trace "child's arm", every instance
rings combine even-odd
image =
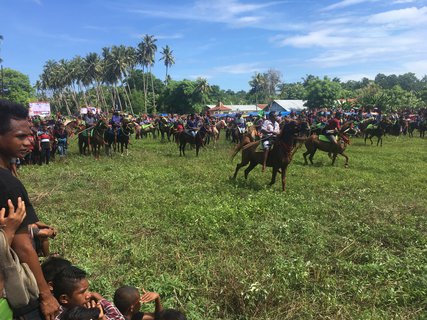
[[[9,245],[13,242],[13,240],[16,230],[18,229],[26,215],[25,201],[24,203],[19,196],[18,200],[17,205],[16,211],[11,199],[8,200],[8,207],[9,213],[7,218],[5,218],[6,208],[2,208],[0,211],[0,229],[3,229],[6,238]]]
[[[163,311],[163,307],[162,307],[159,294],[155,292],[147,292],[143,289],[141,290],[145,293],[141,296],[140,302],[141,300],[141,303],[146,303],[154,301],[155,303],[155,309],[154,313],[144,313],[144,315],[143,320],[150,320],[154,319],[154,315],[159,313]]]

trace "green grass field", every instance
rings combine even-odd
[[[274,187],[267,187],[271,174],[270,170],[263,175],[260,167],[255,168],[246,182],[241,171],[236,182],[229,179],[241,154],[230,163],[230,144],[223,140],[216,149],[209,147],[196,158],[194,150],[188,151],[186,158],[180,157],[177,145],[156,140],[132,140],[129,157],[116,155],[111,159],[104,156],[100,161],[78,155],[74,140],[67,160],[46,166],[22,167],[20,176],[27,188],[41,220],[58,227],[60,233],[52,243],[52,251],[60,252],[90,274],[92,289],[110,298],[116,288],[123,284],[130,284],[160,293],[165,306],[184,310],[189,319],[427,319],[427,139],[385,137],[383,147],[365,146],[361,139],[354,139],[348,148],[349,168],[345,170],[343,158],[339,157],[333,168],[326,153],[316,153],[314,166],[303,166],[303,148],[297,152],[288,170],[287,193],[281,193],[280,178]]]

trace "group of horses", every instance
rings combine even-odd
[[[64,126],[70,138],[77,134],[78,140],[79,153],[82,155],[86,155],[92,153],[96,159],[100,159],[101,149],[105,148],[106,155],[112,156],[112,152],[120,151],[121,154],[128,153],[128,148],[130,136],[134,131],[134,127],[132,123],[124,121],[119,125],[115,126],[109,126],[107,119],[101,118],[92,126],[88,127],[77,120],[70,121]]]
[[[348,157],[344,152],[347,146],[350,142],[347,133],[352,127],[352,122],[344,123],[338,134],[338,143],[332,143],[318,135],[314,133],[310,135],[307,131],[307,127],[303,122],[293,121],[289,121],[282,124],[280,133],[275,137],[272,148],[268,154],[266,166],[272,168],[272,175],[270,185],[272,185],[276,182],[277,173],[281,172],[282,184],[282,191],[286,191],[286,174],[288,165],[290,164],[295,153],[300,146],[304,143],[307,150],[303,155],[307,165],[307,155],[312,165],[313,163],[313,158],[317,150],[326,151],[332,160],[332,165],[334,164],[338,153],[346,159],[344,167],[348,167]],[[249,165],[244,172],[245,179],[247,179],[249,173],[258,165],[264,163],[264,152],[257,149],[262,140],[256,140],[256,129],[253,127],[248,129],[248,132],[243,135],[242,140],[235,148],[232,154],[232,160],[240,150],[242,154],[242,160],[237,165],[232,179],[236,179],[239,170],[243,167]]]

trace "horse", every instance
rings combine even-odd
[[[173,130],[173,123],[168,123],[166,119],[162,117],[157,123],[158,124],[158,128],[160,132],[161,136],[161,140],[164,141],[165,139],[165,133],[169,143],[171,141],[170,138],[171,135]]]
[[[79,125],[80,123],[78,119],[70,121],[66,121],[65,126],[65,130],[70,138],[74,137],[75,134],[77,129],[79,128]]]
[[[288,165],[291,163],[293,156],[297,149],[295,146],[295,135],[299,133],[300,129],[296,121],[292,121],[285,124],[276,138],[274,142],[273,146],[268,155],[267,162],[267,166],[272,168],[272,176],[269,186],[273,185],[275,183],[277,174],[280,169],[282,180],[282,191],[285,192],[286,188],[286,174]],[[249,173],[259,164],[263,165],[264,159],[264,152],[256,152],[256,149],[260,141],[253,141],[257,130],[253,130],[249,133],[244,135],[242,141],[235,149],[232,155],[232,159],[241,149],[242,153],[242,161],[236,165],[236,168],[232,179],[236,179],[239,169],[249,164],[249,165],[244,172],[246,180]]]
[[[105,143],[104,140],[105,131],[108,129],[108,125],[105,119],[100,119],[90,132],[90,144],[92,148],[93,154],[96,160],[99,160],[101,147],[103,147]]]
[[[195,136],[194,136],[189,133],[185,131],[180,132],[178,136],[179,145],[180,157],[181,155],[185,156],[185,148],[187,143],[192,144],[190,145],[195,145],[196,152],[196,156],[198,156],[200,148],[200,147],[204,145],[207,132],[205,128],[201,127],[197,132]]]
[[[123,155],[124,149],[124,147],[126,151],[126,155],[128,155],[128,147],[130,136],[133,132],[133,129],[130,123],[126,122],[124,122],[122,126],[119,128],[117,140],[120,145],[121,154]]]
[[[90,146],[89,139],[89,132],[90,128],[86,129],[85,125],[81,124],[79,124],[78,129],[79,129],[78,138],[78,143],[79,151],[80,155],[86,155],[86,151]]]
[[[382,148],[382,137],[384,136],[387,125],[386,122],[382,121],[377,125],[370,124],[365,130],[364,133],[364,137],[365,144],[366,146],[366,141],[368,138],[371,142],[371,146],[373,144],[372,137],[377,137],[377,147],[379,144]]]
[[[311,164],[313,164],[313,159],[314,155],[318,149],[327,152],[331,155],[332,153],[332,165],[334,165],[336,158],[338,154],[342,155],[346,160],[345,167],[348,167],[348,156],[344,153],[346,146],[350,143],[349,139],[341,128],[339,135],[340,138],[338,142],[338,145],[330,142],[327,137],[323,138],[317,135],[311,135],[305,142],[305,146],[307,150],[305,153],[303,153],[305,164],[306,165],[308,164],[307,159],[307,155],[309,155],[309,159]]]
[[[425,137],[425,133],[427,130],[427,119],[423,119],[425,120],[419,122],[418,127],[419,132],[420,134],[420,138],[424,138]]]
[[[157,131],[157,127],[156,123],[148,123],[150,124],[145,124],[141,125],[141,129],[140,132],[141,138],[143,137],[147,137],[149,133],[151,133],[154,140],[155,139],[157,138],[156,131]]]

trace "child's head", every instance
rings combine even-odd
[[[115,291],[114,298],[114,304],[123,315],[128,316],[132,315],[137,312],[138,312],[141,306],[140,298],[140,294],[137,288],[130,286],[122,286]]]
[[[179,311],[174,309],[165,309],[156,315],[155,320],[185,320],[187,319],[185,315]]]
[[[61,257],[53,256],[51,256],[45,260],[42,264],[41,266],[44,277],[49,286],[51,291],[53,291],[53,281],[54,277],[64,269],[72,265],[71,262]]]
[[[61,316],[61,320],[93,320],[102,319],[103,314],[99,308],[87,308],[79,306],[78,306],[67,309],[64,312]]]
[[[67,308],[70,308],[76,306],[82,306],[89,301],[91,295],[89,291],[89,285],[88,281],[86,277],[86,272],[74,266],[68,266],[55,276],[53,280],[53,294],[60,304]]]

